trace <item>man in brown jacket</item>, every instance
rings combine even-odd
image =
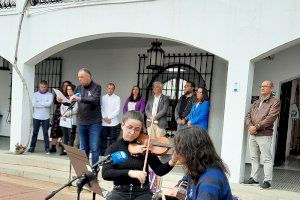
[[[280,100],[272,95],[273,84],[271,80],[267,80],[262,82],[260,91],[261,93],[260,99],[254,102],[249,112],[246,116],[245,122],[248,130],[249,136],[249,143],[250,155],[252,167],[251,172],[251,176],[249,180],[245,181],[246,184],[258,184],[258,173],[260,161],[260,153],[263,161],[264,171],[264,178],[263,182],[260,186],[265,189],[271,187],[273,164],[271,151],[271,147],[273,131],[273,127],[274,123],[278,116],[280,112]]]

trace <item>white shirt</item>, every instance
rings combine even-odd
[[[52,93],[47,92],[43,94],[39,92],[35,92],[33,95],[32,99],[33,111],[33,118],[35,119],[42,120],[46,120],[50,118],[50,109],[53,102],[53,98],[54,98]]]
[[[105,126],[115,126],[119,124],[118,116],[120,112],[120,97],[114,94],[113,93],[110,97],[107,93],[106,95],[102,96],[101,101],[101,106],[102,118],[109,117],[107,118],[111,119],[111,123],[109,124],[102,120],[102,125]]]
[[[154,95],[154,100],[152,108],[152,116],[156,116],[157,112],[158,105],[161,95],[157,96]]]
[[[128,102],[128,111],[135,110],[136,102]]]

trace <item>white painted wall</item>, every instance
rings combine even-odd
[[[123,106],[126,98],[129,96],[132,86],[137,83],[138,59],[138,54],[146,53],[146,48],[120,48],[118,49],[91,49],[69,50],[65,50],[54,55],[55,56],[63,58],[63,73],[62,80],[69,80],[78,86],[77,73],[78,69],[82,66],[85,66],[91,70],[93,75],[93,79],[102,86],[102,95],[106,94],[105,88],[107,83],[112,82],[116,83],[116,89],[115,93],[121,97],[121,109]],[[226,83],[227,63],[217,57],[215,58],[214,73],[212,86],[211,110],[209,124],[209,131],[218,152],[220,153],[221,149],[223,120],[224,112],[224,104]],[[193,53],[200,51],[190,47],[176,46],[174,47],[164,47],[165,53]],[[121,121],[122,114],[118,117]]]
[[[5,136],[9,136],[10,134],[10,124],[6,122],[7,116],[8,116],[9,104],[10,91],[11,77],[10,71],[0,71],[0,112],[3,116],[4,117],[0,118],[0,135]]]

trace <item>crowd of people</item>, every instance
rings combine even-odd
[[[146,157],[145,153],[146,144],[141,144],[131,150],[128,146],[144,133],[144,123],[146,122],[148,136],[153,139],[165,136],[168,123],[169,96],[162,94],[164,84],[155,81],[152,86],[153,93],[146,102],[141,95],[140,87],[136,85],[132,87],[131,92],[123,107],[123,119],[121,124],[118,119],[121,107],[121,99],[115,92],[116,87],[114,83],[107,83],[106,88],[106,94],[101,96],[101,86],[93,80],[91,72],[85,68],[81,68],[78,73],[78,78],[80,85],[76,86],[69,81],[64,81],[60,89],[67,102],[61,96],[55,96],[48,92],[48,85],[46,81],[40,81],[38,91],[34,93],[32,100],[33,110],[33,131],[31,143],[28,152],[34,153],[39,129],[42,124],[44,138],[45,150],[47,154],[56,152],[57,143],[61,137],[64,144],[77,147],[85,151],[86,155],[91,158],[92,165],[98,162],[100,156],[107,155],[121,150],[127,153],[129,158],[124,164],[117,165],[109,164],[105,165],[102,170],[102,178],[113,181],[114,188],[107,198],[111,200],[120,199],[152,199],[148,175],[151,171],[160,176],[167,174],[175,165],[179,161],[184,166],[186,174],[179,183],[187,181],[187,199],[233,199],[228,181],[229,169],[216,152],[213,144],[208,133],[208,122],[210,106],[207,90],[203,87],[197,87],[193,81],[186,81],[183,94],[178,101],[174,114],[177,125],[177,131],[175,135],[173,153],[170,160],[164,163],[158,156],[151,153]],[[253,106],[246,117],[246,123],[250,136],[249,142],[252,165],[251,178],[244,183],[251,184],[258,184],[258,174],[259,156],[257,152],[261,152],[264,163],[265,178],[261,188],[267,188],[271,187],[272,171],[270,144],[273,130],[272,126],[278,115],[280,108],[280,101],[271,94],[273,86],[272,81],[265,81],[262,86],[261,97]],[[51,147],[50,149],[48,131],[50,124],[50,108],[53,103],[57,106],[51,123]],[[174,187],[172,194],[175,195],[179,184]],[[142,165],[147,158],[147,169]],[[62,146],[60,155],[66,154]]]

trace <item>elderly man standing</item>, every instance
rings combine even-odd
[[[169,105],[169,97],[166,96],[162,94],[162,92],[163,86],[161,82],[154,82],[152,86],[153,86],[153,94],[149,99],[146,105],[145,111],[147,118],[147,131],[150,136],[154,138],[155,137],[165,136],[165,129],[167,128],[168,124],[167,117],[167,113]],[[153,121],[153,123],[152,127],[150,126],[152,121]]]
[[[264,189],[270,188],[272,179],[273,168],[273,164],[271,151],[271,147],[273,131],[273,127],[274,123],[278,116],[280,112],[280,102],[278,98],[272,96],[273,83],[269,80],[262,81],[260,93],[261,93],[260,99],[254,102],[249,112],[246,116],[245,122],[249,133],[249,143],[250,155],[252,167],[251,172],[251,176],[249,180],[245,181],[245,184],[258,184],[258,174],[260,162],[260,153],[263,160],[264,172],[264,178],[263,182],[260,186]]]
[[[78,73],[78,78],[81,85],[76,88],[75,93],[79,93],[81,95],[73,95],[70,99],[70,101],[78,101],[78,108],[77,121],[80,140],[80,149],[84,150],[87,156],[91,153],[92,155],[92,164],[95,164],[99,159],[99,149],[98,151],[99,144],[100,134],[102,126],[102,119],[100,102],[101,92],[101,86],[94,82],[91,75],[90,71],[85,68],[81,68]]]

